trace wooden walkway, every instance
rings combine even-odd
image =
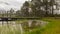
[[[0,21],[13,21],[17,20],[28,19],[41,19],[39,18],[33,18],[27,17],[29,18],[0,18]]]

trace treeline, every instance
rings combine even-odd
[[[57,14],[54,14],[54,10],[58,10],[57,5],[59,4],[54,0],[33,0],[29,1],[26,1],[21,8],[21,10],[19,10],[16,12],[18,16],[23,17],[39,17],[52,16],[57,16]]]
[[[32,0],[30,1],[25,1],[25,2],[21,8],[21,10],[16,11],[15,15],[17,16],[15,17],[45,17],[50,16],[48,17],[60,16],[60,15],[54,14],[55,12],[53,11],[58,10],[58,3],[54,0]],[[13,12],[12,10],[12,12],[10,11],[12,14]]]

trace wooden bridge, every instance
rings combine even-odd
[[[13,21],[17,20],[28,19],[39,19],[41,18],[36,18],[30,17],[26,18],[28,17],[16,18],[5,18],[7,17],[3,18],[5,17],[0,17],[0,21]]]

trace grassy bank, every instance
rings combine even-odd
[[[43,34],[60,34],[60,19],[52,18],[45,18],[41,19],[44,21],[48,21],[50,23],[43,28],[44,31],[40,33]]]

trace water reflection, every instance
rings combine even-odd
[[[2,33],[3,34],[5,33],[8,34],[12,31],[13,34],[17,33],[15,32],[22,34],[27,31],[32,31],[32,29],[39,27],[43,26],[41,25],[46,25],[48,23],[43,21],[37,20],[24,20],[26,21],[22,20],[24,21],[18,21],[19,24],[18,25],[16,21],[0,21],[0,30],[1,28],[0,32],[1,30],[0,34]]]
[[[0,25],[9,24],[15,24],[17,22],[13,21],[0,21]]]

